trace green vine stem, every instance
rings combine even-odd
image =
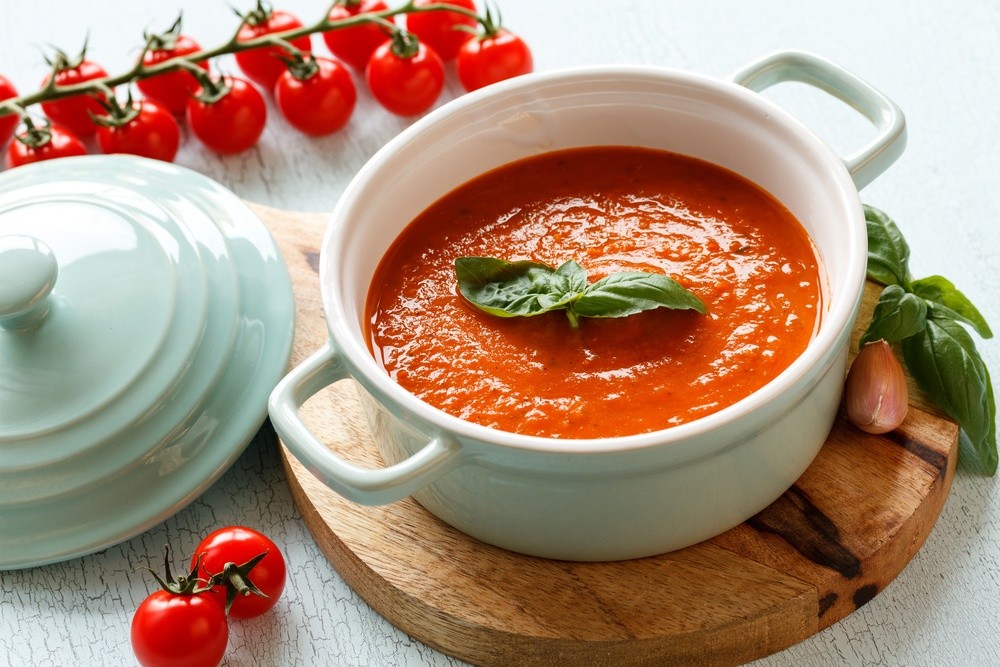
[[[0,116],[15,113],[24,118],[28,107],[39,103],[96,91],[105,91],[127,83],[187,67],[195,63],[264,46],[281,46],[297,38],[315,33],[348,28],[366,23],[377,22],[386,23],[389,19],[399,15],[435,11],[450,11],[466,15],[485,25],[485,19],[476,12],[458,6],[439,3],[420,6],[415,5],[413,0],[409,0],[401,6],[332,21],[328,18],[337,1],[329,6],[321,19],[312,24],[291,30],[266,35],[246,41],[238,41],[239,29],[243,27],[245,18],[228,41],[218,46],[165,60],[150,67],[143,63],[145,54],[156,46],[157,35],[149,35],[133,66],[125,72],[66,86],[56,85],[54,76],[50,77],[45,85],[33,93],[3,100],[0,104]]]

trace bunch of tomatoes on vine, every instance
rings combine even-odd
[[[354,111],[360,79],[374,99],[387,110],[403,117],[426,113],[439,99],[445,84],[445,62],[453,59],[460,84],[468,91],[533,71],[531,51],[520,37],[504,28],[495,7],[478,14],[474,0],[411,0],[392,9],[384,0],[336,0],[317,23],[306,26],[294,15],[258,0],[227,43],[205,50],[184,31],[180,17],[166,32],[146,35],[141,55],[129,71],[111,76],[101,65],[88,58],[86,45],[75,58],[59,50],[49,60],[52,69],[36,92],[19,96],[12,83],[0,75],[0,148],[6,145],[5,165],[9,168],[53,158],[86,154],[90,136],[101,153],[128,153],[172,162],[181,143],[181,123],[186,123],[192,135],[209,149],[221,154],[237,154],[257,144],[267,122],[269,96],[287,124],[308,135],[323,136],[344,128]],[[241,75],[213,72],[213,58],[232,53]],[[314,53],[313,36],[321,38],[330,56]],[[38,105],[43,115],[31,113]]]

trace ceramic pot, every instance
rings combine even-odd
[[[321,250],[320,282],[330,341],[277,385],[268,404],[273,423],[289,450],[332,489],[357,502],[382,505],[410,495],[443,521],[483,541],[525,554],[569,560],[617,560],[658,554],[697,543],[741,523],[774,501],[806,470],[829,434],[840,402],[849,342],[866,278],[866,227],[858,192],[897,158],[905,145],[905,123],[897,106],[868,84],[826,60],[801,52],[782,52],[750,64],[725,81],[682,71],[648,67],[591,67],[526,75],[461,97],[421,119],[381,149],[356,176],[334,210]],[[817,248],[826,281],[821,327],[802,355],[770,383],[743,400],[691,423],[633,436],[586,440],[550,439],[503,432],[468,422],[429,406],[394,383],[376,363],[363,336],[366,293],[380,259],[404,226],[435,200],[476,175],[509,162],[548,151],[590,145],[635,145],[690,155],[737,172],[771,193],[800,220]],[[322,387],[347,377],[357,380],[377,443],[388,468],[364,470],[335,455],[303,425],[296,408]],[[854,154],[843,159],[793,116],[756,91],[785,80],[797,80],[826,91],[861,111],[877,128],[876,136]]]

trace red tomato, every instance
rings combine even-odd
[[[194,552],[192,559],[192,568],[200,555],[201,559],[201,576],[206,579],[225,570],[227,564],[243,565],[260,554],[267,553],[243,578],[251,581],[266,597],[257,594],[237,595],[229,611],[231,617],[248,618],[259,616],[273,607],[284,589],[286,578],[286,564],[281,552],[270,539],[253,529],[241,526],[228,526],[215,531],[203,539]]]
[[[391,37],[384,27],[374,23],[369,23],[351,27],[323,32],[323,38],[330,52],[357,70],[363,70],[375,49]],[[341,20],[362,14],[386,10],[389,6],[382,0],[348,0],[342,4],[334,5],[329,15],[329,20],[334,21]],[[387,20],[394,23],[394,17]]]
[[[145,97],[155,100],[173,114],[184,114],[188,100],[200,85],[191,73],[181,69],[139,80],[136,84]],[[149,50],[144,54],[143,61],[146,66],[152,66],[178,56],[185,56],[201,50],[199,44],[189,37],[178,34],[174,36],[168,33],[162,47]],[[208,72],[209,68],[208,62],[202,62],[198,65]]]
[[[476,19],[457,12],[441,11],[429,11],[407,14],[407,29],[418,36],[423,42],[429,46],[444,60],[453,59],[457,54],[461,45],[473,37],[474,33],[460,27],[475,28],[477,23]],[[473,0],[440,0],[444,4],[448,4],[475,12],[476,8]],[[413,4],[418,7],[441,3],[437,0],[415,0]]]
[[[473,39],[463,44],[458,54],[456,66],[459,79],[466,90],[471,91],[508,78],[529,73],[533,70],[532,54],[522,39],[500,27],[495,33]]]
[[[299,73],[297,68],[290,68],[281,75],[275,87],[275,102],[283,115],[293,127],[309,135],[319,136],[331,133],[343,127],[350,118],[356,102],[356,91],[353,79],[345,67],[335,60],[319,57],[315,57],[311,74],[306,71]]]
[[[441,93],[444,83],[444,67],[441,59],[434,50],[421,43],[416,44],[416,52],[412,55],[398,55],[398,40],[394,39],[379,46],[373,54],[366,69],[366,81],[371,92],[380,104],[393,113],[405,116],[417,115],[431,108]]]
[[[30,128],[19,133],[14,141],[7,147],[5,163],[7,168],[10,168],[50,159],[87,154],[87,150],[83,143],[70,131],[52,123],[48,128]]]
[[[131,627],[131,643],[138,662],[144,667],[214,667],[220,663],[227,647],[229,630],[224,609],[213,593],[181,594],[160,590],[153,593],[140,604],[133,617]]]
[[[127,153],[170,162],[175,158],[180,142],[180,130],[177,122],[169,111],[152,100],[144,100],[136,103],[137,113],[123,125],[119,126],[100,125],[97,130],[97,142],[102,153]]]
[[[47,117],[56,123],[62,125],[78,137],[86,137],[96,132],[96,127],[91,118],[91,114],[100,115],[104,112],[98,99],[87,93],[60,99],[42,102],[41,106]],[[64,53],[58,52],[56,60],[55,84],[59,86],[68,86],[108,76],[106,71],[99,65],[86,59],[83,54],[75,60],[68,59]],[[47,75],[43,81],[43,86],[47,85],[52,75]]]
[[[225,77],[226,92],[213,101],[207,102],[197,96],[202,94],[202,88],[188,102],[186,113],[188,124],[197,138],[210,149],[225,154],[239,153],[255,145],[263,132],[266,122],[266,105],[262,96],[250,83],[237,77]]]
[[[268,90],[272,90],[278,78],[286,68],[282,58],[287,56],[287,51],[279,47],[271,46],[242,51],[235,54],[236,61],[241,70],[252,80]],[[302,27],[302,23],[292,14],[278,10],[271,10],[258,0],[258,8],[246,16],[244,24],[238,32],[237,41],[246,41],[266,35],[291,30]],[[311,45],[310,35],[304,35],[289,42],[302,52],[310,53]]]
[[[0,116],[0,147],[2,147],[13,135],[19,121],[19,116],[14,113],[2,116]],[[11,82],[0,74],[0,101],[17,96],[17,91]]]

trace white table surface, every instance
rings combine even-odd
[[[900,2],[700,1],[499,0],[506,25],[529,41],[539,70],[598,63],[635,63],[675,67],[721,77],[769,51],[794,47],[829,57],[874,83],[904,108],[909,126],[909,146],[901,159],[861,194],[863,199],[895,217],[912,246],[914,275],[945,274],[971,297],[994,327],[1000,328],[1000,291],[995,287],[1000,247],[1000,6],[990,0]],[[0,665],[116,665],[133,663],[127,632],[133,611],[151,589],[151,579],[136,568],[159,564],[165,542],[188,554],[203,534],[226,523],[256,525],[282,546],[289,564],[289,585],[274,612],[254,621],[233,624],[226,662],[232,665],[452,665],[461,663],[408,637],[379,616],[348,587],[321,554],[293,504],[274,444],[258,437],[232,469],[196,501],[159,526],[99,553],[50,566],[0,573]],[[860,610],[805,642],[755,663],[763,667],[849,665],[1000,665],[1000,497],[995,480],[959,473],[940,519],[923,548],[895,581]],[[207,46],[226,40],[234,24],[230,4],[246,9],[251,1],[203,0],[132,1],[2,0],[0,7],[0,71],[24,92],[48,72],[41,56],[52,44],[74,54],[89,31],[91,56],[113,72],[125,69],[137,52],[143,29],[162,30],[183,9],[186,31]],[[349,125],[337,135],[317,140],[301,136],[273,117],[256,149],[227,159],[207,152],[189,137],[175,161],[215,178],[246,199],[289,210],[329,211],[353,174],[384,143],[410,122],[384,112],[360,86],[359,104]],[[789,84],[767,93],[800,115],[843,155],[864,141],[873,130],[844,106],[817,92]],[[323,1],[289,0],[277,4],[311,20],[324,10]],[[992,340],[978,344],[994,376],[1000,372],[1000,347]],[[442,103],[460,93],[452,70]]]

